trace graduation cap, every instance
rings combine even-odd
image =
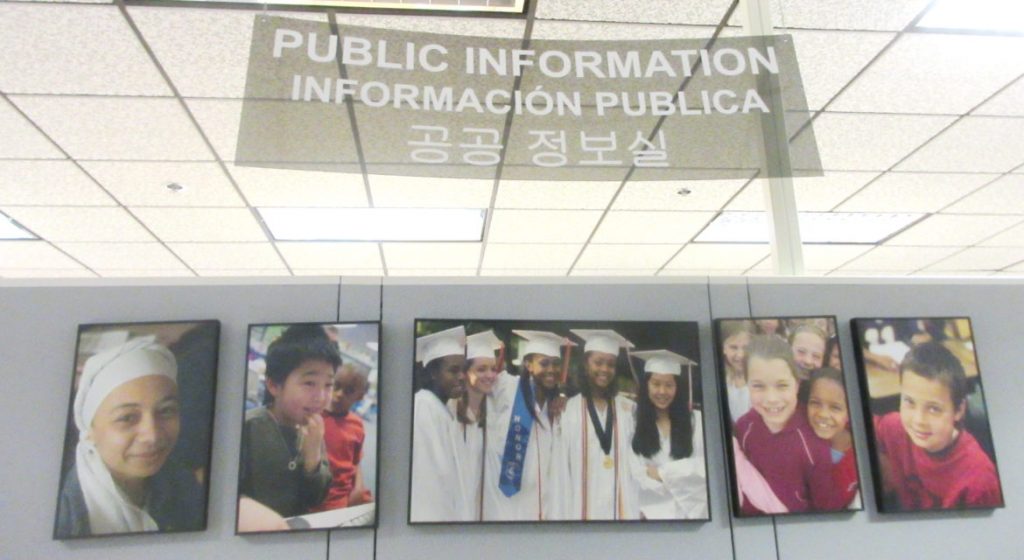
[[[520,349],[519,355],[521,359],[530,354],[540,354],[550,357],[561,358],[561,346],[575,346],[577,345],[565,337],[548,331],[520,330],[511,331],[518,336],[526,339],[526,343]]]
[[[492,329],[482,332],[467,336],[466,341],[467,346],[466,355],[467,360],[484,357],[489,358],[495,358],[495,352],[501,349],[503,345],[502,341],[494,333]]]
[[[605,329],[572,329],[571,332],[585,341],[584,352],[597,351],[618,356],[621,347],[628,349],[634,348],[634,344],[613,330]]]
[[[685,364],[687,368],[690,407],[692,411],[693,397],[692,367],[698,364],[697,363],[679,354],[663,349],[658,350],[632,352],[632,355],[645,361],[644,371],[651,374],[666,374],[678,376],[682,374],[682,368]]]
[[[438,358],[451,355],[464,355],[467,339],[464,326],[459,326],[417,338],[416,345],[416,360],[425,366],[430,362]]]

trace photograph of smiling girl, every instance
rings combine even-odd
[[[728,447],[734,511],[739,517],[861,510],[862,504],[846,389],[834,317],[769,317],[744,319],[716,319],[715,326],[718,367],[725,422],[730,443]]]
[[[150,532],[202,531],[206,526],[211,435],[217,365],[219,326],[217,321],[176,322],[80,325],[78,333],[54,533],[55,540]]]
[[[670,520],[709,520],[697,327],[693,322],[440,320],[416,320],[411,473],[409,523],[511,523]]]
[[[375,504],[377,471],[378,364],[379,322],[353,323],[307,323],[250,325],[243,427],[240,460],[237,533],[330,529],[342,527],[372,527],[376,525]]]
[[[993,509],[1004,505],[971,323],[968,318],[875,318],[852,320],[857,343],[857,358],[862,390],[871,397],[865,400],[865,416],[870,419],[869,437],[877,503],[881,513],[929,510]]]

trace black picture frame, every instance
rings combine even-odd
[[[381,369],[381,323],[377,321],[330,321],[326,322],[284,322],[249,324],[246,342],[245,388],[243,392],[242,433],[236,503],[235,535],[251,535],[317,531],[374,529],[378,527],[377,501],[379,496],[381,395],[379,377]],[[279,425],[273,413],[266,413],[269,401],[263,398],[269,387],[262,366],[272,343],[292,328],[298,344],[279,350],[280,363],[294,363],[293,372],[309,361],[325,361],[322,346],[308,343],[310,336],[323,336],[324,344],[334,348],[342,363],[337,368],[328,363],[331,381],[345,369],[366,381],[366,391],[362,398],[352,403],[345,415],[333,416],[328,413],[336,387],[331,389],[331,395],[324,395],[322,385],[316,402],[323,402],[320,415],[324,425],[324,437],[330,438],[333,431],[338,445],[344,441],[346,455],[357,447],[360,460],[351,474],[353,486],[362,480],[362,487],[352,487],[344,497],[333,493],[337,476],[349,478],[349,474],[337,475],[331,454],[332,446],[325,439],[321,459],[330,475],[328,486],[322,489],[322,499],[307,498],[299,508],[301,513],[276,509],[274,504],[263,504],[258,498],[270,501],[281,474],[269,470],[272,466],[252,467],[259,460],[257,450],[272,450],[274,445],[292,451],[283,434],[298,433],[297,428]],[[351,492],[367,490],[369,500],[350,506]],[[280,438],[270,441],[259,437],[258,425],[268,428]],[[350,430],[362,433],[363,439],[359,444],[352,443]],[[256,424],[248,422],[258,409],[264,418]],[[243,521],[243,505],[256,515]],[[367,454],[372,457],[373,465],[365,470]],[[247,478],[249,468],[254,473],[251,479]],[[279,527],[279,521],[283,521],[288,528]],[[268,523],[268,511],[274,523]],[[364,483],[372,475],[370,484]]]
[[[748,317],[716,318],[713,323],[716,367],[730,485],[730,503],[734,515],[739,518],[844,514],[863,510],[862,488],[849,405],[850,384],[843,363],[836,316],[822,315],[782,315]],[[748,386],[736,387],[728,380],[731,364],[745,369],[750,345],[756,336],[778,338],[786,344],[759,343],[759,353],[776,356],[788,348],[793,361],[790,371],[798,381],[791,387],[794,408],[777,431],[768,427],[765,417],[754,407]],[[827,425],[821,429],[847,449],[833,451],[831,442],[819,436],[808,414],[812,374],[814,379],[827,378],[841,385],[845,402],[845,435],[839,423],[843,413],[827,415],[815,411],[815,417]],[[824,338],[819,362],[816,355],[799,348],[792,335],[813,332],[802,325],[812,325],[820,332],[812,338]],[[792,438],[791,443],[800,443],[797,452],[784,461],[767,455],[765,450],[785,449],[783,438]],[[724,345],[736,336],[742,337],[744,332],[748,334],[741,353],[727,358]],[[825,485],[820,463],[830,464],[831,484]],[[771,446],[746,445],[770,437]],[[828,409],[828,402],[817,400],[816,411]],[[745,487],[752,496],[742,496],[741,486]],[[746,451],[753,451],[754,459],[747,458]],[[839,370],[835,372],[812,372],[826,369]],[[841,454],[839,461],[833,465],[834,456]],[[789,486],[789,481],[803,481]]]
[[[167,321],[90,323],[78,325],[60,475],[60,483],[52,536],[55,541],[134,535],[205,531],[207,516],[219,350],[220,322],[216,320],[177,320]],[[140,508],[157,526],[157,530],[129,529],[96,533],[90,522],[90,503],[112,503],[114,494],[128,496],[120,481],[136,481],[141,478],[146,482],[145,505]],[[91,357],[107,351],[89,367],[91,381],[103,376],[104,394],[90,422],[92,447],[83,449],[81,457],[98,457],[88,476],[93,498],[86,498],[77,461],[80,433],[74,414],[79,385]],[[173,356],[174,368],[156,367],[162,371],[175,370],[173,398],[165,382],[147,385],[132,394],[122,392],[130,384],[133,391],[141,377],[159,377],[128,374],[128,379],[111,386],[115,368],[124,365],[128,356],[136,356],[145,355],[141,362],[157,360],[166,365],[164,351]],[[121,399],[121,404],[110,410],[102,408],[110,398]],[[153,403],[152,390],[165,397]],[[119,456],[114,466],[107,461]],[[167,448],[167,438],[174,439]]]
[[[981,368],[971,318],[964,316],[948,317],[879,317],[851,319],[857,365],[877,507],[880,513],[983,510],[1003,508],[1005,503],[982,381]],[[933,467],[941,465],[948,471],[971,472],[971,480],[956,484],[947,477],[935,477]],[[957,383],[963,383],[963,415],[957,421],[956,388]],[[953,434],[947,433],[950,418],[941,403],[948,398],[952,413]],[[961,374],[943,373],[957,368],[948,366],[948,358],[959,362]],[[941,497],[932,491],[947,485],[957,486]],[[923,397],[929,389],[939,391],[936,399]],[[880,338],[874,343],[869,341],[875,334]],[[928,371],[917,375],[914,368]],[[923,411],[932,406],[933,415]],[[913,376],[906,384],[907,371]]]
[[[573,374],[577,378],[583,374],[580,368],[585,343],[570,329],[612,329],[636,345],[633,351],[665,349],[678,353],[693,361],[689,376],[686,366],[682,366],[682,377],[693,380],[677,383],[677,395],[693,400],[693,409],[703,412],[704,395],[700,373],[701,361],[698,323],[691,321],[554,320],[471,319],[417,318],[413,326],[416,339],[462,325],[469,336],[492,329],[505,348],[499,352],[499,375],[509,375],[511,392],[505,395],[510,402],[518,392],[521,379],[516,370],[522,366],[520,338],[512,334],[513,330],[549,331],[571,339],[579,346],[573,349],[560,388],[568,408],[578,389],[578,382],[566,385]],[[701,523],[711,521],[710,490],[706,476],[707,466],[707,449],[702,449],[699,459],[692,455],[687,460],[698,460],[703,481],[694,495],[707,507],[699,517],[683,519],[585,519],[584,509],[553,517],[547,516],[543,504],[531,509],[528,515],[510,514],[497,502],[484,502],[483,484],[496,481],[495,469],[486,469],[481,458],[481,482],[472,499],[468,518],[414,518],[415,484],[438,483],[433,480],[418,480],[415,447],[424,443],[417,441],[416,408],[417,379],[424,369],[418,362],[414,352],[412,368],[413,401],[411,405],[410,428],[411,433],[408,525],[457,525],[562,524]],[[616,359],[614,382],[619,388],[619,396],[626,394],[631,383],[633,387],[644,374],[644,363],[637,357],[628,358],[625,352],[620,352]],[[503,452],[501,440],[508,444],[511,407],[510,403],[497,418],[485,417],[490,426],[507,435],[492,438],[481,448],[494,454],[498,465]],[[556,486],[550,483],[546,489],[537,493],[556,498],[538,498],[538,505],[545,499],[568,499],[571,484]],[[699,432],[691,424],[692,434],[706,440],[706,420],[702,420]],[[616,448],[632,453],[630,444],[620,443]],[[615,465],[624,464],[617,451],[613,451]],[[430,472],[451,472],[441,468],[429,467]],[[452,413],[452,425],[462,426]],[[523,493],[529,483],[523,481]],[[623,479],[615,478],[616,485]],[[624,470],[621,476],[630,476]]]

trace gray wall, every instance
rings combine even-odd
[[[1024,416],[1017,404],[1024,393],[1024,348],[1016,332],[1024,309],[1024,284],[1019,282],[951,283],[936,282],[708,279],[660,281],[486,280],[368,280],[333,278],[286,282],[98,284],[0,284],[0,380],[0,405],[7,423],[0,431],[0,447],[6,456],[0,474],[0,558],[256,558],[379,560],[485,558],[716,558],[741,560],[823,558],[1015,558],[1024,550],[1024,517],[1019,506],[1024,495],[1024,481],[1018,474],[1024,451],[1017,429]],[[406,521],[411,405],[412,323],[415,318],[692,320],[700,324],[713,521],[705,524],[493,526],[407,526]],[[854,371],[848,320],[854,316],[965,315],[972,316],[1007,508],[991,512],[878,516],[871,492],[865,492],[866,511],[847,515],[740,520],[728,516],[727,488],[711,339],[711,316],[741,316],[831,314],[838,317],[846,370]],[[70,370],[79,323],[218,318],[222,323],[208,531],[202,533],[125,537],[59,542],[50,539],[58,483]],[[375,320],[382,319],[380,529],[234,537],[234,509],[247,324],[259,322]],[[863,484],[870,488],[871,481],[855,379],[850,376],[849,388]]]

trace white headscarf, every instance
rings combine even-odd
[[[76,470],[89,516],[91,534],[151,531],[159,530],[157,524],[145,510],[134,505],[115,482],[90,437],[91,422],[101,403],[117,387],[138,378],[151,375],[163,375],[176,383],[177,367],[175,359],[168,349],[154,342],[154,336],[136,338],[90,357],[85,363],[73,406],[74,419],[80,434],[76,452]]]

